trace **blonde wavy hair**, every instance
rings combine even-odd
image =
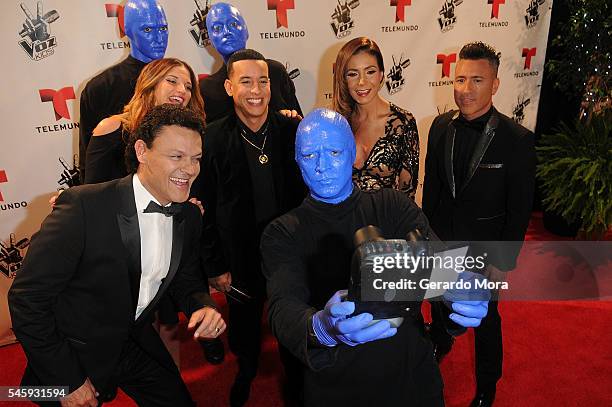
[[[133,133],[138,127],[146,114],[156,105],[155,100],[155,88],[165,77],[172,68],[181,66],[187,69],[192,84],[191,97],[186,107],[193,111],[198,117],[205,118],[204,107],[204,103],[199,90],[198,81],[197,77],[191,67],[184,61],[174,58],[164,58],[148,63],[138,77],[135,88],[135,92],[128,104],[124,106],[123,112],[118,116],[122,124],[124,132],[128,134]]]
[[[332,109],[346,117],[352,127],[351,119],[356,103],[351,96],[348,89],[347,81],[345,76],[348,63],[351,57],[359,53],[364,52],[375,57],[379,69],[384,73],[384,64],[382,54],[376,42],[366,37],[357,37],[346,43],[339,51],[336,59],[333,80],[333,88]]]

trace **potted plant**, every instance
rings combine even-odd
[[[602,239],[612,224],[612,108],[591,116],[590,120],[576,120],[571,126],[563,122],[554,134],[542,135],[538,149],[538,164],[536,174],[540,180],[544,196],[543,203],[548,209],[557,212],[569,223],[578,223],[580,230],[580,236],[589,239]]]

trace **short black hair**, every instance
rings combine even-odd
[[[143,140],[148,148],[152,148],[153,142],[163,127],[168,126],[175,125],[193,130],[199,133],[202,138],[205,136],[205,121],[190,109],[182,106],[170,104],[163,104],[154,107],[145,115],[139,126],[129,137],[125,152],[125,158],[126,166],[129,172],[135,173],[139,165],[134,146],[137,140]]]
[[[246,49],[239,50],[233,53],[230,57],[227,62],[227,73],[229,78],[232,72],[234,63],[243,60],[259,60],[263,61],[267,63],[266,59],[262,54],[257,51],[250,49],[244,48]]]
[[[473,60],[486,59],[491,65],[494,69],[497,76],[497,74],[500,63],[500,59],[501,53],[497,52],[493,47],[480,41],[476,42],[469,43],[463,46],[460,51],[459,56],[460,59]]]

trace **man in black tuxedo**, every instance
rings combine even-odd
[[[192,194],[202,201],[204,208],[202,246],[203,266],[212,287],[227,293],[229,308],[229,329],[228,334],[230,349],[238,357],[239,370],[230,393],[230,405],[243,405],[248,398],[251,383],[256,374],[261,345],[261,322],[265,292],[265,280],[261,272],[259,247],[261,234],[270,221],[300,204],[307,192],[294,159],[294,143],[298,120],[286,117],[269,109],[270,93],[270,81],[267,62],[261,54],[248,48],[232,53],[227,65],[229,77],[225,82],[225,91],[233,98],[234,108],[231,114],[208,125],[202,164],[202,174],[195,183]],[[241,296],[231,285],[252,298]]]
[[[432,124],[429,135],[423,196],[423,209],[434,231],[444,241],[509,241],[505,250],[489,252],[487,272],[488,280],[501,281],[505,272],[513,269],[528,225],[533,198],[535,163],[534,139],[532,133],[495,109],[491,100],[500,85],[497,76],[500,56],[488,45],[479,42],[465,45],[460,52],[455,72],[454,97],[460,111],[451,111],[438,116]],[[475,332],[477,393],[472,406],[487,406],[493,403],[497,381],[501,378],[503,353],[500,318],[496,301],[491,301],[488,314]],[[440,326],[444,305],[434,304],[432,334],[438,358],[450,350],[452,339]]]
[[[63,406],[97,406],[99,401],[112,400],[119,386],[140,405],[190,406],[193,402],[176,366],[151,324],[160,298],[167,292],[189,318],[189,328],[197,327],[194,338],[215,338],[225,329],[225,324],[206,290],[199,268],[200,212],[196,206],[186,202],[191,183],[199,173],[204,122],[190,111],[178,106],[162,105],[149,112],[131,139],[126,152],[126,161],[134,174],[114,181],[71,188],[59,196],[53,210],[33,239],[21,270],[8,295],[13,328],[28,358],[28,364],[21,385],[68,386],[70,394],[61,400]]]

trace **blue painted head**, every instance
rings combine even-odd
[[[131,49],[130,53],[134,58],[146,63],[163,58],[168,44],[168,25],[164,11],[160,4],[155,0],[129,0],[126,4],[124,10],[124,26],[126,35],[129,37]]]
[[[214,47],[221,55],[226,63],[229,58],[234,52],[245,48],[249,35],[245,20],[238,9],[230,4],[221,2],[211,6],[206,18],[206,25],[209,37]]]
[[[316,109],[304,117],[298,127],[296,138],[295,159],[300,169],[305,183],[308,187],[313,198],[319,201],[335,204],[339,203],[347,199],[353,191],[352,174],[352,167],[355,159],[356,149],[353,133],[347,120],[339,113],[326,109]]]

